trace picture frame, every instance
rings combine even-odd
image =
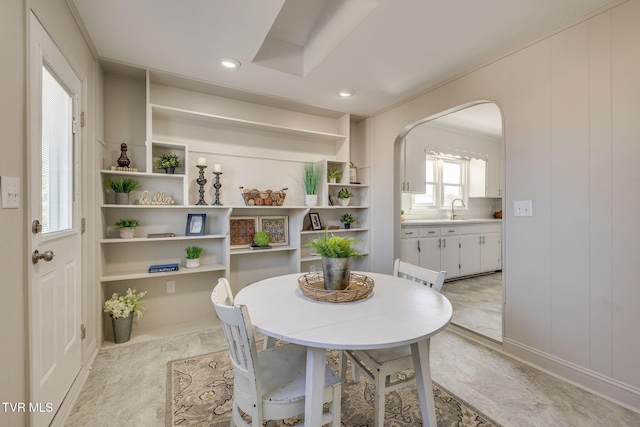
[[[309,213],[310,222],[312,230],[316,231],[321,230],[322,230],[322,226],[320,218],[319,213]]]
[[[253,243],[253,238],[258,228],[258,216],[231,216],[230,219],[229,229],[230,241],[230,248],[234,249],[245,248],[249,248]]]
[[[185,235],[188,236],[203,236],[205,231],[206,219],[206,214],[188,214]]]
[[[355,166],[350,161],[349,174],[349,182],[352,184],[360,184],[358,174],[358,168]]]
[[[270,237],[269,246],[285,246],[289,244],[288,216],[258,216],[258,231],[263,231],[268,233]]]

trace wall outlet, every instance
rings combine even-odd
[[[168,294],[173,293],[175,293],[175,288],[176,282],[174,281],[168,281],[166,282],[167,288],[167,292]]]

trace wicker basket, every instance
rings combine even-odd
[[[312,299],[325,302],[339,303],[356,301],[366,298],[372,291],[374,287],[374,283],[373,279],[363,275],[351,273],[349,286],[343,290],[328,290],[324,289],[324,278],[322,272],[314,272],[302,275],[298,279],[299,287],[304,295]]]
[[[255,189],[244,189],[244,187],[240,187],[241,194],[246,205],[249,206],[282,206],[285,200],[287,188],[281,190],[275,191],[270,190],[262,191]]]

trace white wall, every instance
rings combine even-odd
[[[394,144],[397,135],[409,124],[451,108],[479,100],[495,100],[503,111],[505,127],[505,201],[504,224],[506,305],[504,350],[640,411],[640,336],[636,331],[640,321],[640,262],[640,227],[633,213],[640,209],[638,160],[640,156],[640,35],[640,0],[630,0],[455,80],[371,118],[372,169],[380,173],[372,174],[372,267],[390,273],[392,259],[399,254],[399,210],[385,200],[399,182],[389,168],[389,157],[399,154]],[[534,217],[513,217],[513,201],[532,200]],[[395,241],[393,248],[381,242]],[[395,206],[399,206],[399,195],[395,194]]]
[[[3,0],[0,4],[0,79],[0,120],[2,131],[2,155],[0,159],[0,175],[20,178],[22,194],[20,209],[0,209],[0,223],[4,244],[1,250],[0,263],[3,272],[0,284],[0,300],[4,302],[0,330],[0,338],[3,344],[0,354],[0,401],[15,403],[29,401],[28,378],[29,357],[28,348],[28,320],[27,313],[28,269],[31,264],[28,256],[26,240],[30,232],[27,225],[30,221],[27,211],[27,170],[26,166],[27,126],[26,83],[27,34],[26,17],[32,8],[43,24],[87,89],[82,103],[84,109],[94,103],[94,74],[96,63],[64,0]],[[88,338],[82,342],[85,357],[96,347],[97,319],[95,299],[95,282],[91,281],[85,270],[83,294],[84,301],[90,300],[93,304],[93,310],[83,312],[83,322],[88,326]],[[0,426],[26,426],[27,413],[22,412],[12,412],[0,407]],[[89,123],[84,138],[91,138],[96,120],[93,108],[87,110]],[[93,168],[89,167],[83,171],[83,183],[91,185],[95,174]],[[91,160],[92,147],[83,145],[83,161]],[[82,215],[87,215],[88,206],[93,204],[86,198]],[[96,237],[89,231],[84,236],[83,242]],[[91,263],[92,257],[86,259]]]

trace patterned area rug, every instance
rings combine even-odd
[[[233,369],[226,349],[212,353],[168,362],[166,426],[187,426],[228,427],[231,415],[233,388]],[[437,384],[433,383],[437,422],[438,427],[467,426],[490,427],[499,425],[460,399]],[[373,386],[361,376],[359,382],[348,381],[342,384],[342,427],[364,427],[373,425]],[[385,427],[423,426],[420,410],[416,387],[412,385],[386,394]],[[300,420],[289,419],[280,421],[270,421],[264,424],[268,427],[292,426]],[[330,365],[337,370],[339,351],[328,351]],[[349,367],[347,378],[351,378]]]

